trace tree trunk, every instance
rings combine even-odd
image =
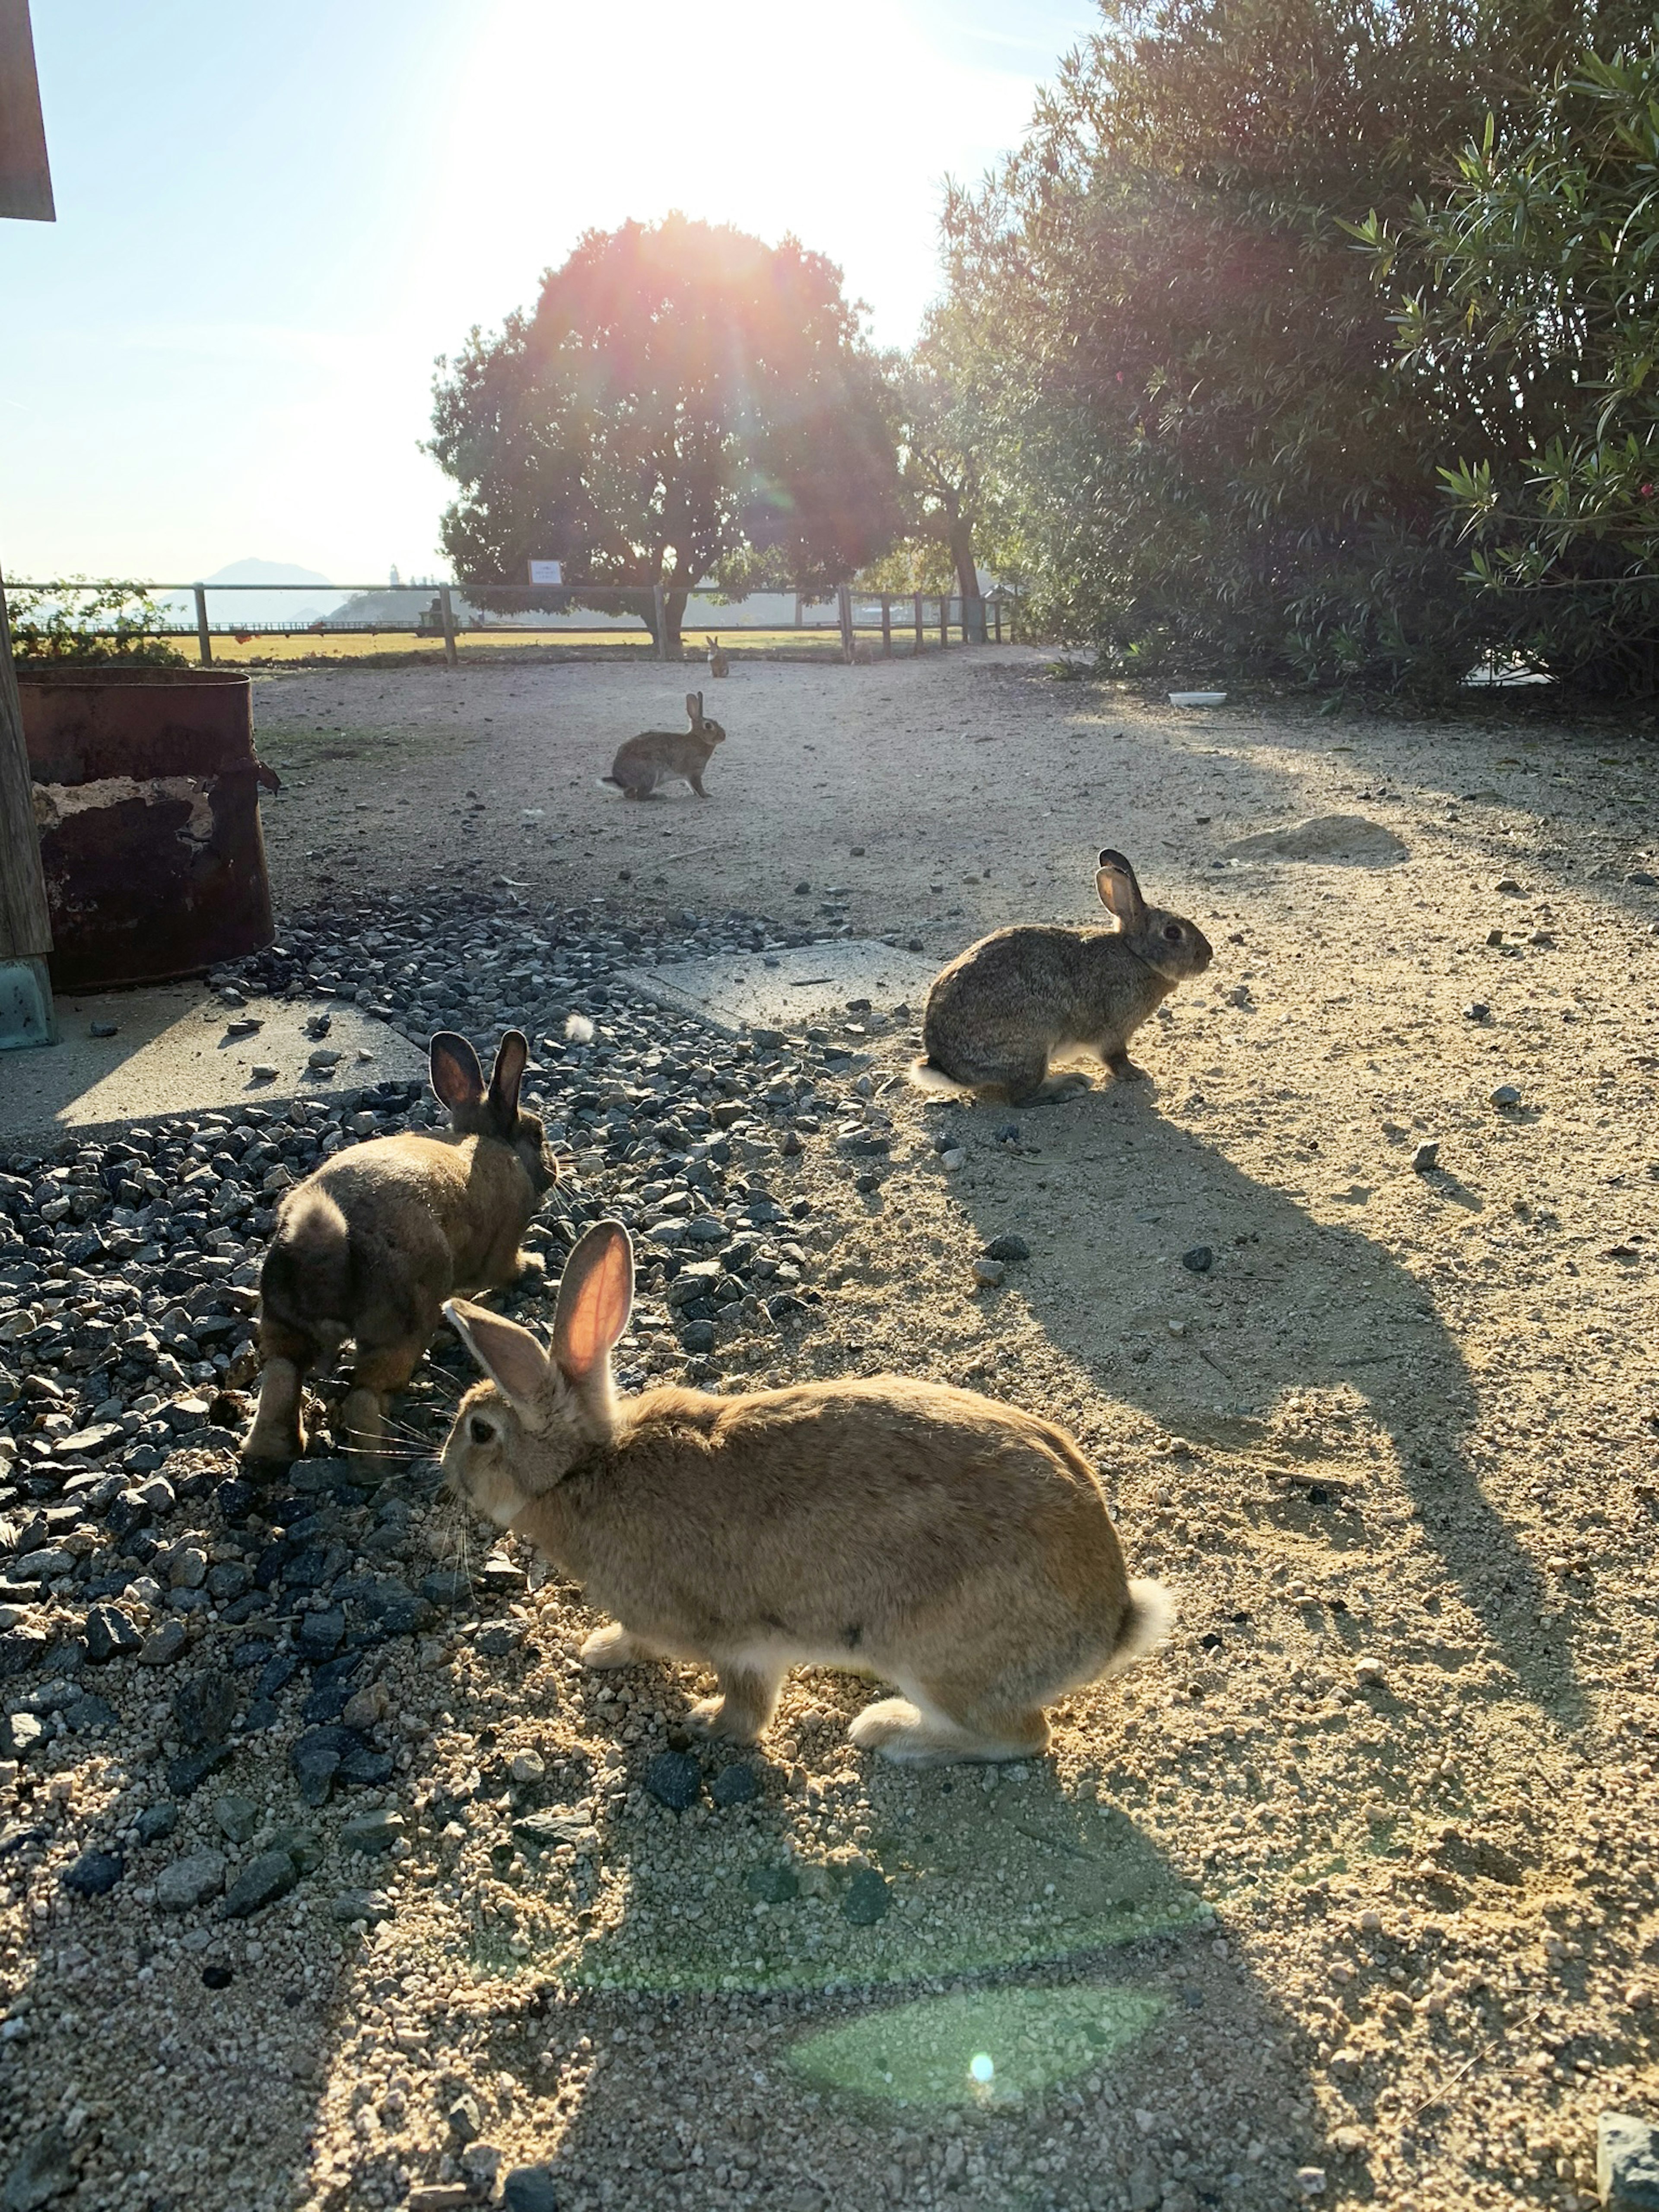
[[[678,586],[670,586],[665,593],[665,615],[667,634],[665,643],[670,657],[678,656],[681,649],[683,617],[690,594],[686,589]]]
[[[973,546],[973,526],[971,518],[957,513],[951,518],[946,542],[957,574],[958,593],[961,599],[964,641],[986,642],[985,606],[980,594]]]

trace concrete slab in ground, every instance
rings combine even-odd
[[[246,1008],[228,1009],[201,985],[184,984],[58,1000],[58,1046],[0,1053],[0,1151],[42,1146],[82,1132],[109,1132],[155,1118],[346,1093],[380,1082],[424,1078],[425,1057],[400,1036],[354,1006],[335,1002],[327,1039],[309,1037],[303,1024],[319,1004],[252,1000]],[[307,1067],[309,1054],[323,1047],[342,1054],[331,1077]],[[252,1035],[232,1039],[227,1032],[232,1020],[250,1018],[262,1024]],[[275,1078],[255,1078],[255,1065],[275,1066]],[[95,1038],[91,1029],[114,1024],[115,1035]]]
[[[864,997],[885,1013],[902,1002],[919,1012],[938,966],[934,962],[873,940],[853,939],[787,950],[727,955],[623,972],[617,980],[654,1001],[732,1034],[756,1027],[793,1030],[827,1014],[844,1015],[849,1000]]]

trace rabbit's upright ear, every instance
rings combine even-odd
[[[633,1297],[634,1260],[630,1239],[623,1224],[608,1220],[593,1225],[580,1240],[567,1261],[560,1286],[553,1333],[553,1354],[563,1372],[578,1386],[608,1372],[609,1356],[627,1327]]]
[[[453,1032],[438,1032],[432,1036],[428,1048],[430,1083],[435,1096],[451,1110],[478,1104],[485,1095],[482,1068],[471,1044],[464,1037]]]
[[[1147,910],[1132,866],[1123,854],[1110,848],[1099,852],[1096,886],[1102,902],[1115,917],[1122,932],[1133,932],[1141,925]]]
[[[702,694],[693,692],[685,695],[686,711],[691,726],[695,729],[702,719]]]
[[[497,1049],[489,1086],[489,1101],[491,1117],[500,1133],[509,1137],[516,1127],[520,1084],[527,1063],[529,1047],[525,1034],[514,1029],[505,1033]]]
[[[471,1301],[454,1299],[446,1302],[442,1310],[477,1363],[501,1390],[527,1427],[540,1427],[539,1407],[551,1366],[546,1352],[532,1333]]]

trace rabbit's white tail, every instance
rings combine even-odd
[[[1161,1583],[1149,1579],[1133,1578],[1128,1583],[1130,1606],[1119,1634],[1118,1644],[1103,1672],[1103,1677],[1120,1671],[1152,1650],[1169,1634],[1177,1610],[1173,1596]]]
[[[929,1059],[923,1057],[911,1062],[907,1071],[910,1080],[916,1088],[930,1094],[957,1097],[971,1096],[969,1087],[958,1083]]]

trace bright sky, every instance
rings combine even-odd
[[[0,223],[0,569],[16,578],[84,574],[185,580],[247,556],[295,562],[347,583],[435,569],[445,480],[416,447],[427,427],[434,357],[523,303],[585,228],[680,210],[775,239],[789,229],[840,264],[884,343],[908,340],[937,283],[936,219],[945,176],[974,178],[1019,135],[1054,60],[1097,20],[1088,0],[884,0],[879,7],[805,8],[789,0],[704,0],[702,6],[482,0],[32,0],[58,222]]]

